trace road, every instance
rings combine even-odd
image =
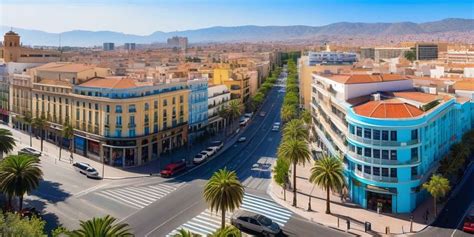
[[[474,165],[471,165],[469,170],[466,172],[466,176],[458,188],[458,190],[454,190],[453,196],[448,201],[440,213],[438,217],[431,226],[427,227],[424,231],[420,232],[417,236],[436,237],[450,237],[473,236],[462,231],[461,229],[464,217],[468,211],[469,207],[474,203],[474,192],[473,188],[474,178]]]

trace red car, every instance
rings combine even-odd
[[[466,217],[464,221],[463,230],[465,232],[470,233],[474,233],[474,209],[471,209],[469,214]]]
[[[178,162],[172,163],[167,165],[160,173],[162,177],[170,177],[186,169],[186,164],[184,161],[180,161]]]

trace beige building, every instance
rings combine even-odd
[[[22,45],[20,41],[20,37],[16,32],[10,31],[5,33],[2,48],[0,48],[0,56],[6,63],[10,62],[31,63],[43,63],[55,61],[60,61],[60,51],[42,50],[24,47]]]
[[[249,72],[247,68],[238,68],[234,69],[226,68],[216,68],[213,72],[213,77],[212,84],[219,85],[225,85],[230,90],[231,94],[231,99],[239,99],[242,104],[246,104],[250,97],[250,77]]]

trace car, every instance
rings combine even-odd
[[[26,147],[21,149],[18,151],[19,156],[21,154],[34,156],[36,157],[40,157],[42,153],[39,151],[33,148],[30,147]]]
[[[89,178],[98,178],[100,177],[98,171],[94,168],[88,164],[83,162],[75,162],[73,165],[74,169],[80,173],[85,175]]]
[[[274,126],[280,126],[282,124],[279,122],[274,122]]]
[[[246,137],[243,136],[241,137],[236,141],[241,142],[245,142],[246,141]]]
[[[465,218],[464,221],[463,227],[463,231],[469,233],[474,234],[474,207],[473,207]]]
[[[213,147],[209,147],[207,148],[202,152],[206,152],[208,157],[212,156],[213,155],[217,152],[217,148]]]
[[[160,171],[160,175],[163,177],[170,177],[186,169],[186,164],[183,159],[183,161],[176,162],[168,164],[164,169]]]
[[[262,117],[264,117],[266,114],[266,112],[262,111],[258,114]]]
[[[207,154],[204,154],[200,153],[196,155],[195,155],[193,159],[193,163],[195,164],[199,164],[203,162],[208,158]]]
[[[239,126],[246,126],[249,120],[249,118],[243,118],[241,119],[239,124],[241,125]]]
[[[270,130],[275,131],[279,131],[280,127],[277,125],[273,125],[272,129]]]
[[[210,147],[216,148],[216,152],[217,151],[223,148],[224,143],[221,141],[213,141],[210,143]]]
[[[245,113],[244,116],[246,118],[251,118],[253,116],[253,112],[249,112],[251,113]]]
[[[231,216],[231,224],[235,226],[238,229],[242,231],[248,231],[255,232],[261,235],[266,236],[274,236],[278,235],[281,231],[280,226],[267,217],[263,215],[257,214],[249,211],[243,210],[238,210]]]

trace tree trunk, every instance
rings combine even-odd
[[[23,195],[20,195],[19,198],[19,210],[20,212],[23,208]]]
[[[40,132],[41,146],[41,152],[43,152],[43,144],[44,136],[44,132],[42,129]]]
[[[221,211],[222,213],[221,219],[222,217],[221,222],[221,227],[222,229],[225,228],[225,210],[223,207]]]
[[[61,161],[61,157],[62,147],[62,137],[60,137],[59,152],[59,161]]]
[[[72,139],[70,139],[70,149],[71,147],[70,152],[70,160],[71,164],[73,162],[73,158],[74,144],[74,140]]]
[[[30,147],[32,147],[32,126],[31,125],[32,124],[28,125],[29,129],[29,133],[30,143]]]
[[[297,196],[296,198],[297,193],[296,182],[296,168],[297,164],[295,160],[293,163],[293,206],[296,207],[297,205]]]
[[[283,189],[284,195],[284,201],[286,201],[286,188],[284,185]]]
[[[326,207],[326,214],[330,214],[331,213],[330,208],[330,190],[328,186],[326,191],[327,191]]]
[[[435,196],[434,201],[434,217],[438,216],[437,215],[437,199]]]

